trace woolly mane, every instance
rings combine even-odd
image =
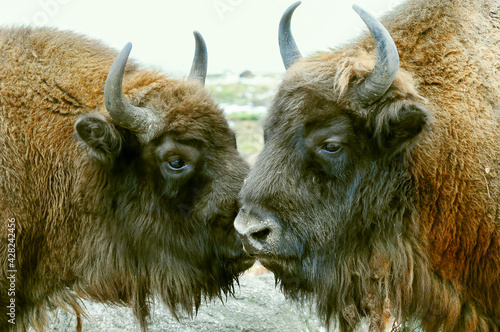
[[[123,94],[132,105],[147,108],[158,117],[158,130],[149,142],[139,141],[136,133],[115,123],[103,105],[104,82],[117,53],[98,42],[72,33],[50,29],[15,28],[0,30],[0,45],[3,51],[0,61],[0,181],[1,257],[0,304],[3,309],[11,299],[7,294],[7,219],[16,218],[16,325],[9,324],[4,313],[0,319],[0,329],[27,330],[30,325],[40,330],[47,324],[47,311],[59,306],[76,313],[80,330],[83,312],[78,297],[132,308],[142,327],[146,331],[151,301],[158,295],[174,316],[183,311],[192,316],[204,299],[223,298],[232,292],[234,280],[254,261],[246,256],[232,224],[239,205],[237,196],[248,168],[236,150],[234,133],[230,129],[221,110],[198,82],[171,79],[160,73],[143,69],[132,62],[127,65],[123,81]],[[189,165],[191,172],[165,173],[171,158]]]
[[[373,38],[367,35],[349,45],[299,60],[289,68],[271,106],[265,125],[265,147],[242,188],[243,208],[240,214],[245,223],[264,219],[269,225],[265,233],[255,233],[255,247],[262,263],[274,272],[286,294],[297,299],[311,298],[316,301],[320,315],[328,325],[339,323],[341,332],[354,330],[365,316],[370,319],[370,331],[384,331],[394,322],[396,328],[408,323],[420,325],[425,331],[499,331],[500,327],[500,228],[498,217],[500,195],[498,178],[500,154],[499,142],[500,78],[500,37],[499,4],[495,1],[418,1],[408,1],[381,21],[390,33],[399,51],[400,69],[390,89],[376,102],[366,105],[356,100],[356,92],[373,68],[375,60]]]

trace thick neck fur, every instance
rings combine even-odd
[[[316,302],[319,315],[326,322],[333,325],[339,324],[343,331],[352,330],[358,325],[363,317],[370,316],[372,327],[381,327],[393,317],[400,321],[408,317],[408,313],[423,312],[426,308],[422,307],[423,302],[409,300],[417,293],[422,299],[430,297],[431,278],[428,272],[428,262],[425,254],[426,246],[419,237],[420,231],[414,206],[414,193],[406,168],[407,164],[402,156],[389,163],[370,163],[371,167],[360,167],[349,179],[350,185],[334,186],[334,194],[322,197],[323,201],[335,207],[336,214],[333,229],[329,233],[328,242],[319,246],[314,241],[305,247],[300,264],[303,276],[297,277],[280,270],[276,272],[284,292],[294,298],[312,297]],[[293,275],[298,271],[291,267]],[[385,304],[386,308],[378,307]]]
[[[310,211],[304,212],[289,202],[279,208],[281,220],[311,220],[319,229],[316,237],[310,234],[311,223],[298,222],[292,226],[296,243],[318,243],[311,250],[311,256],[307,259],[307,248],[297,248],[296,252],[305,253],[303,262],[285,261],[284,266],[274,266],[286,292],[292,296],[315,293],[320,314],[327,321],[337,316],[343,330],[351,330],[359,321],[359,317],[374,313],[372,323],[386,319],[384,312],[388,307],[397,320],[417,320],[426,331],[487,330],[498,326],[500,295],[500,225],[498,221],[500,186],[497,180],[499,169],[500,113],[500,71],[499,58],[500,25],[498,1],[408,1],[382,19],[396,43],[400,56],[400,70],[394,84],[407,93],[420,95],[422,104],[430,113],[430,125],[406,153],[394,157],[389,164],[374,163],[341,186],[354,189],[338,203],[335,197],[326,198],[309,190],[319,186],[304,175],[309,169],[299,175],[302,179],[283,189],[289,196],[279,202],[291,201],[300,206],[305,199],[295,192],[308,192],[309,199],[321,203],[313,207],[318,211],[330,202],[335,215],[325,218]],[[374,49],[372,37],[366,35],[351,46],[321,53],[299,62],[289,69],[266,124],[269,133],[280,131],[281,139],[288,140],[318,108],[310,106],[319,99],[334,104],[348,99],[350,87],[359,83],[373,65]],[[256,165],[257,170],[272,169],[272,163],[296,165],[296,161],[278,160],[272,153],[290,153],[291,147],[268,147]],[[244,187],[243,194],[251,201],[259,202],[258,194],[253,194]],[[321,248],[323,234],[340,234]],[[335,224],[336,220],[350,220],[345,229]],[[328,219],[333,219],[334,230],[324,225]],[[270,201],[271,195],[263,195],[265,201]],[[276,166],[280,173],[287,174],[282,168]],[[303,210],[312,208],[304,203]],[[252,181],[253,171],[246,183]]]
[[[194,179],[191,192],[172,198],[164,194],[163,188],[158,188],[155,179],[141,176],[142,167],[135,158],[128,157],[116,162],[112,170],[100,169],[89,161],[84,165],[77,191],[85,196],[81,197],[86,204],[82,205],[81,241],[75,249],[76,257],[75,274],[79,276],[74,287],[78,295],[100,301],[133,305],[133,311],[145,327],[152,294],[159,294],[165,304],[175,316],[181,310],[190,314],[200,305],[203,298],[219,297],[232,291],[233,274],[221,272],[221,266],[225,264],[219,252],[215,248],[213,235],[207,230],[209,217],[193,204],[200,194],[203,179]],[[214,211],[214,218],[218,211]]]
[[[56,306],[72,307],[79,317],[83,311],[75,294],[102,302],[131,305],[144,330],[152,294],[159,295],[167,307],[175,314],[182,310],[192,313],[205,298],[217,297],[232,290],[233,279],[240,270],[224,259],[236,260],[241,246],[231,225],[237,211],[236,198],[247,168],[232,144],[232,134],[222,114],[208,94],[197,83],[172,80],[159,73],[140,69],[134,64],[127,65],[123,87],[126,98],[136,105],[146,104],[163,112],[161,119],[170,125],[164,131],[188,132],[201,137],[210,136],[207,143],[214,152],[207,168],[202,170],[205,178],[193,177],[191,189],[178,195],[166,195],[161,174],[156,178],[145,170],[139,144],[130,131],[124,139],[121,155],[107,168],[95,161],[75,137],[74,126],[78,116],[97,111],[114,126],[103,106],[103,89],[105,80],[116,53],[100,43],[72,33],[46,29],[19,28],[15,29],[0,29],[0,44],[5,52],[0,70],[2,80],[0,106],[0,216],[2,220],[16,218],[18,287],[16,328],[27,330],[30,324],[39,329],[46,325],[48,308]],[[0,293],[0,303],[8,301],[6,294]],[[0,324],[7,324],[5,318],[0,319]],[[6,268],[0,274],[5,277]]]

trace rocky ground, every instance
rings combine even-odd
[[[276,289],[273,275],[256,266],[240,278],[240,288],[236,290],[235,298],[229,298],[225,304],[216,301],[203,305],[194,319],[184,318],[178,323],[161,304],[155,305],[149,327],[149,331],[196,332],[228,332],[232,331],[261,332],[293,331],[300,332],[322,332],[327,330],[321,327],[316,316],[309,307],[296,304],[288,300]],[[84,301],[89,316],[83,319],[83,332],[104,332],[141,331],[130,309],[104,305],[92,302]],[[76,330],[76,320],[75,316],[58,308],[50,318],[50,325],[47,331],[55,331],[59,332]]]

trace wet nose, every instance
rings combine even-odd
[[[251,255],[267,255],[272,253],[278,247],[281,235],[281,228],[274,217],[270,214],[262,213],[257,213],[248,209],[243,207],[237,216],[234,223],[235,228],[242,240],[246,252]]]

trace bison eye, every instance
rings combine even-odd
[[[332,154],[338,153],[342,148],[343,147],[339,144],[337,143],[333,143],[329,142],[331,143],[326,143],[320,148],[327,153]]]
[[[168,162],[168,167],[176,171],[181,170],[187,167],[187,165],[184,160],[181,159],[178,159]]]

